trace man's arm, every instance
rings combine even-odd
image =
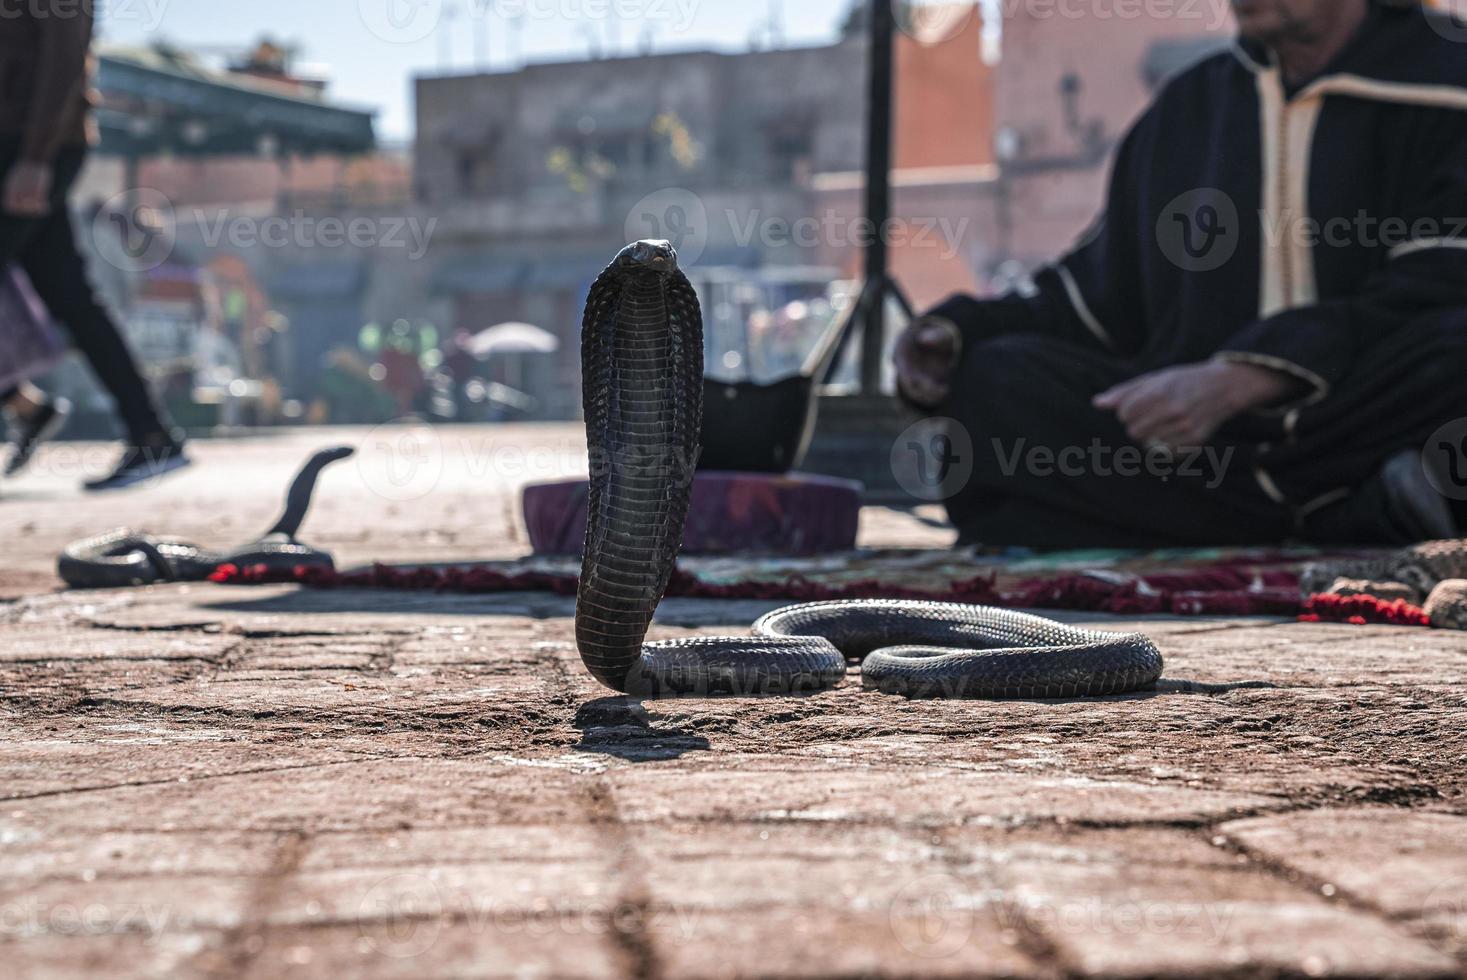
[[[1004,335],[1023,333],[1049,335],[1103,351],[1122,352],[1134,348],[1144,330],[1137,244],[1142,239],[1134,227],[1134,189],[1136,144],[1148,141],[1153,113],[1147,113],[1125,138],[1114,161],[1104,213],[1070,252],[1003,296],[987,300],[965,295],[951,297],[914,322],[899,339],[895,355],[899,388],[905,398],[922,407],[934,407],[947,397],[951,378],[962,348]]]
[[[1453,329],[1448,319],[1430,314],[1467,308],[1467,120],[1461,112],[1446,110],[1423,123],[1421,143],[1408,151],[1417,159],[1444,161],[1434,179],[1403,188],[1396,229],[1415,229],[1416,237],[1391,242],[1386,263],[1352,295],[1282,312],[1244,326],[1211,360],[1147,373],[1097,396],[1095,406],[1116,412],[1133,440],[1177,446],[1203,445],[1225,422],[1248,411],[1288,412],[1323,400],[1346,371],[1360,367],[1364,353],[1377,339],[1416,321],[1423,329]]]
[[[1423,158],[1443,161],[1434,178],[1417,189],[1409,188],[1399,221],[1381,222],[1375,232],[1388,250],[1386,263],[1354,295],[1286,311],[1250,324],[1230,339],[1218,356],[1223,360],[1266,367],[1286,373],[1304,383],[1303,405],[1324,399],[1341,376],[1360,363],[1361,354],[1374,341],[1413,322],[1431,320],[1430,314],[1454,310],[1467,311],[1467,114],[1443,109],[1444,116],[1420,148]],[[1394,238],[1387,235],[1388,225],[1397,229]]]

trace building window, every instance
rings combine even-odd
[[[458,192],[465,196],[477,196],[488,192],[493,168],[491,155],[479,147],[458,150],[456,161],[456,169]]]
[[[768,132],[767,147],[770,174],[778,180],[793,181],[808,173],[810,160],[813,155],[813,139],[811,129],[805,125],[784,124]]]

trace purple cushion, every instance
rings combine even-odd
[[[29,280],[21,269],[12,265],[0,267],[0,390],[6,390],[47,371],[64,357],[66,349],[51,321],[49,313],[34,292]]]
[[[830,477],[796,474],[778,475],[726,472],[700,472],[695,476],[683,547],[684,552],[707,554],[754,552],[803,555],[849,550],[855,547],[862,484]],[[579,554],[583,547],[587,507],[587,482],[579,480],[527,486],[523,492],[523,511],[532,547],[537,554]]]

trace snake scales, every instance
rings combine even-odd
[[[700,305],[668,241],[641,241],[625,247],[592,285],[584,314],[582,338],[583,395],[591,476],[586,540],[575,614],[576,642],[587,670],[602,683],[618,691],[646,696],[791,693],[831,687],[843,680],[847,660],[860,659],[863,686],[909,696],[1041,698],[1106,695],[1155,688],[1163,659],[1147,636],[1090,631],[1005,609],[937,602],[872,600],[811,603],[779,609],[757,620],[749,637],[701,637],[649,643],[643,641],[674,567],[687,515],[702,415],[703,345]]]
[[[350,447],[336,447],[316,452],[295,476],[288,491],[285,508],[276,523],[260,538],[227,552],[212,551],[176,538],[159,536],[128,528],[121,528],[67,545],[58,560],[58,576],[72,588],[113,588],[162,582],[204,580],[224,563],[244,568],[261,566],[274,571],[289,572],[300,566],[333,567],[332,555],[297,540],[296,535],[308,511],[317,480],[325,467],[354,453]]]

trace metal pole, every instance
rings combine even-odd
[[[865,288],[861,299],[865,307],[861,351],[861,390],[866,396],[879,394],[885,333],[884,309],[888,280],[888,252],[883,230],[890,212],[890,170],[891,166],[894,22],[893,0],[871,0],[871,12],[867,118],[868,138],[866,168],[865,214],[872,237],[865,250]]]

